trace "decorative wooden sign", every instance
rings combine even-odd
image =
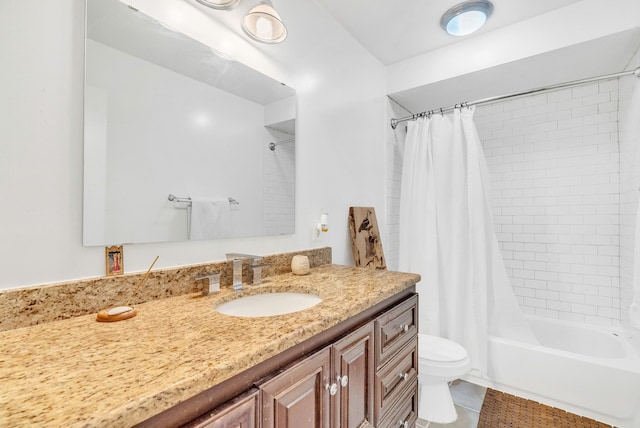
[[[374,208],[372,207],[350,207],[349,212],[349,222],[353,254],[356,266],[361,267],[367,267],[382,270],[386,270],[386,265]]]

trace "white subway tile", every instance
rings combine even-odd
[[[585,295],[598,295],[598,286],[579,284],[573,284],[572,287],[572,292],[575,293]]]
[[[583,85],[572,88],[572,98],[574,99],[582,97],[594,95],[600,93],[598,83],[591,83],[589,84]]]
[[[584,304],[573,303],[571,306],[571,311],[577,313],[588,315],[597,315],[597,310],[599,309],[595,306],[588,305]]]
[[[573,292],[567,293],[560,292],[559,295],[559,299],[561,302],[574,303],[580,304],[584,303],[585,299],[585,295],[581,294],[577,294]]]

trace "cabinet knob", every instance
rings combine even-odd
[[[348,378],[345,374],[345,376],[337,376],[337,381],[342,387],[346,387],[348,384]]]
[[[325,389],[329,391],[330,395],[333,396],[337,393],[338,389],[338,385],[336,383],[330,384],[327,383],[325,386]]]
[[[407,381],[408,377],[409,377],[408,373],[399,373],[399,376],[402,380]]]
[[[400,326],[399,326],[401,331],[407,333],[409,329],[409,325],[407,324],[400,324]]]
[[[399,426],[403,428],[408,428],[409,426],[409,424],[407,420],[403,421],[401,421],[403,420],[399,421]]]

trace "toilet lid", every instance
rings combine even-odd
[[[442,362],[453,362],[465,359],[468,355],[466,349],[457,343],[447,339],[431,335],[419,334],[419,357],[428,360]]]

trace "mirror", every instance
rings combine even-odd
[[[86,33],[83,240],[84,246],[276,235],[294,233],[295,139],[295,90],[231,59],[116,0],[87,0],[87,26]]]

